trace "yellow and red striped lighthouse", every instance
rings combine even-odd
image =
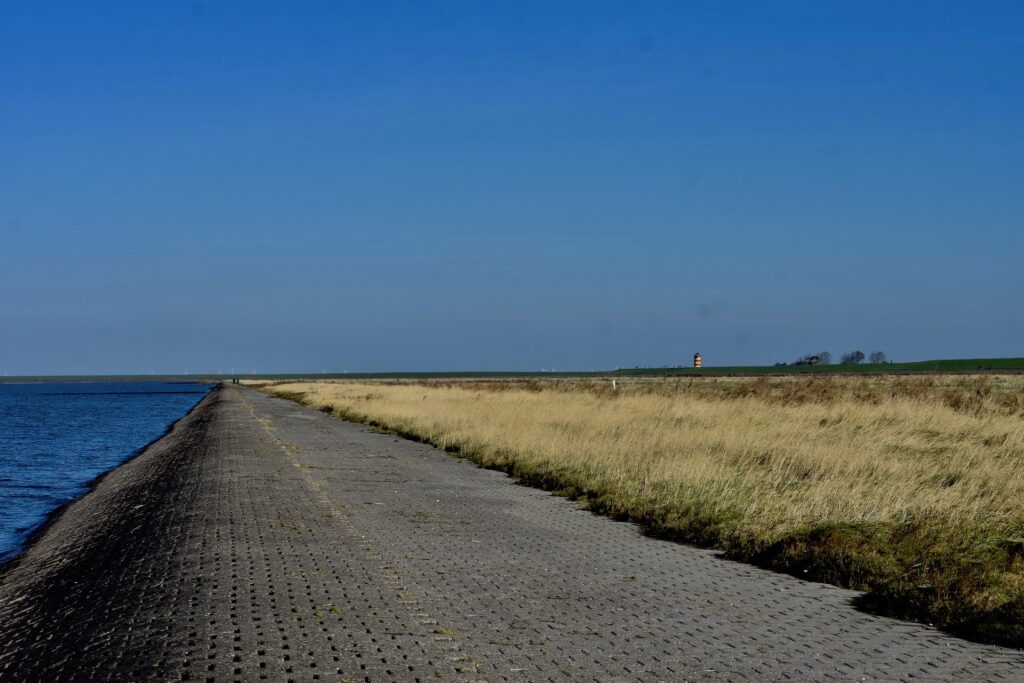
[[[696,368],[702,368],[702,359],[699,352],[694,354],[693,367]]]

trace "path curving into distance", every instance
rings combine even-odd
[[[1024,652],[962,641],[928,627],[864,614],[850,606],[855,593],[723,560],[714,552],[644,537],[636,527],[583,512],[571,503],[421,444],[400,440],[243,387],[227,386],[212,393],[166,437],[109,475],[52,523],[23,556],[0,575],[0,680],[229,680],[473,681],[869,680],[1014,680],[1024,669]]]

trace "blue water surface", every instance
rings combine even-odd
[[[29,534],[42,523],[52,510],[84,493],[89,482],[99,475],[117,466],[157,438],[205,396],[212,386],[194,383],[138,382],[69,383],[0,384],[0,563],[19,552]]]

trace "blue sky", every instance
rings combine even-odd
[[[684,363],[699,349],[708,365],[788,361],[806,352],[884,349],[894,359],[1024,355],[1024,5],[1017,2],[589,2],[412,2],[1,3],[0,27],[0,373],[52,373],[461,369],[580,369]]]

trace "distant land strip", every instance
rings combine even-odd
[[[731,377],[805,375],[869,375],[942,373],[946,374],[1005,373],[1024,373],[1024,358],[1006,358],[946,359],[876,364],[782,365],[746,366],[707,366],[700,368],[681,366],[622,368],[612,370],[576,371],[512,371],[490,370],[468,371],[405,371],[391,372],[271,373],[251,372],[229,373],[78,375],[16,375],[0,377],[0,382],[115,381],[204,381],[219,382],[235,377],[270,380],[288,380],[308,378],[365,380],[382,379],[447,379],[528,378],[548,377],[554,378],[609,377],[623,376],[638,377]]]

